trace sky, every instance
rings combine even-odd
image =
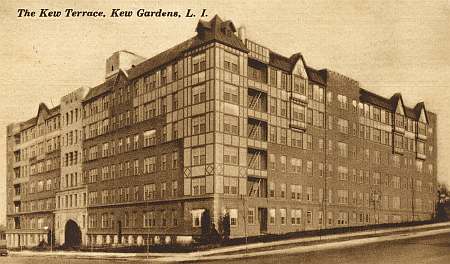
[[[201,11],[206,8],[207,20],[217,14],[225,20],[231,19],[237,27],[245,25],[247,37],[286,56],[299,52],[303,53],[307,65],[320,69],[327,68],[341,73],[359,81],[362,87],[387,97],[396,92],[401,92],[406,105],[411,107],[420,101],[424,101],[427,109],[438,114],[438,174],[439,180],[450,184],[450,149],[450,137],[446,137],[450,131],[450,84],[450,0],[416,1],[352,1],[348,0],[290,1],[233,1],[158,1],[22,1],[0,0],[0,70],[0,213],[0,224],[5,223],[6,127],[9,123],[23,121],[36,115],[39,103],[44,102],[50,107],[58,105],[62,96],[81,86],[92,87],[104,81],[105,59],[115,51],[125,49],[146,57],[151,57],[195,35],[195,30]],[[108,16],[104,18],[67,18],[17,17],[19,7],[40,12],[41,8],[61,10],[68,8],[81,11],[102,10]],[[109,17],[113,7],[136,12],[140,8],[150,10],[177,11],[184,15],[189,8],[199,16],[192,18],[146,17]]]

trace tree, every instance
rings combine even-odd
[[[224,216],[222,220],[223,238],[224,240],[228,240],[230,236],[230,216],[228,212],[224,215]]]
[[[445,183],[440,183],[438,184],[438,188],[437,195],[438,193],[438,198],[436,206],[436,219],[439,221],[447,221],[448,219],[446,208],[449,204],[448,199],[450,192],[449,194],[449,189]]]
[[[208,239],[211,229],[211,219],[210,214],[208,209],[205,209],[201,216],[201,236],[203,241],[205,241]]]

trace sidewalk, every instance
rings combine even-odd
[[[277,247],[288,247],[280,250],[284,251],[294,249],[301,245],[304,249],[313,247],[320,248],[327,244],[334,244],[338,243],[345,244],[352,244],[352,241],[360,243],[366,242],[383,241],[379,239],[385,237],[397,238],[403,236],[408,232],[419,231],[424,234],[433,234],[440,231],[450,232],[450,222],[441,223],[408,227],[390,228],[350,233],[311,237],[291,239],[264,243],[264,242],[217,248],[209,250],[186,253],[121,253],[99,252],[59,251],[50,252],[20,251],[11,251],[10,256],[43,256],[62,257],[81,258],[104,259],[138,259],[142,260],[148,258],[154,261],[175,261],[196,260],[200,258],[208,257],[214,259],[217,255],[224,254],[229,258],[234,253],[233,257],[237,256],[242,257],[240,253],[245,252],[244,256],[251,256],[255,254],[264,253],[268,250],[278,251]],[[257,251],[263,250],[262,253]]]

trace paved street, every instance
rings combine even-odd
[[[367,264],[374,263],[437,263],[450,263],[450,233],[445,234],[402,240],[384,242],[349,248],[329,250],[288,255],[268,256],[252,258],[231,260],[227,259],[209,262],[205,261],[202,263],[225,263],[229,264],[236,263],[281,263],[285,264],[290,263],[357,263],[363,263]],[[50,257],[1,257],[0,263],[23,264],[35,264],[39,263],[52,264],[60,263],[67,264],[89,264],[112,263],[144,263],[149,261],[143,259],[137,260],[115,260],[69,259]]]
[[[450,233],[445,234],[395,241],[391,241],[380,243],[370,244],[358,247],[347,248],[296,254],[259,257],[242,260],[227,260],[207,262],[205,263],[225,263],[229,264],[236,263],[281,263],[285,264],[292,263],[322,263],[331,263],[335,264],[340,263],[368,264],[375,263],[428,263],[440,263],[438,264],[450,263]]]

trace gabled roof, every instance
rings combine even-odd
[[[388,99],[377,94],[371,92],[362,88],[360,88],[360,101],[363,102],[375,105],[382,108],[386,109],[390,111],[393,111],[393,107],[390,99]]]
[[[109,91],[114,86],[116,79],[117,77],[118,79],[118,74],[115,75],[115,76],[106,80],[106,81],[99,85],[90,89],[83,100],[83,102],[88,101],[91,99],[96,97]]]
[[[210,21],[204,21],[200,20],[196,28],[198,34],[196,37],[200,39],[201,44],[204,44],[215,41],[222,43],[244,52],[250,52],[240,38],[235,35],[236,29],[233,23],[230,20],[224,21],[216,14]]]
[[[141,63],[133,67],[127,71],[129,79],[134,79],[157,68],[158,67],[172,61],[194,46],[195,43],[199,41],[194,37],[187,40],[149,59],[148,59]]]
[[[326,81],[321,75],[320,71],[307,66],[305,66],[306,71],[308,75],[308,78],[313,81],[323,85],[326,85]]]
[[[399,102],[401,102],[403,106],[404,112],[406,117],[416,120],[420,118],[421,109],[425,107],[423,102],[418,103],[414,108],[410,108],[404,105],[402,97],[400,93],[396,93],[389,99],[376,94],[366,90],[360,87],[360,101],[374,105],[385,109],[394,112],[396,109]],[[426,110],[425,113],[426,115]]]
[[[290,59],[272,51],[270,51],[269,54],[269,65],[287,72],[291,72],[295,64],[294,65]]]
[[[424,102],[420,102],[416,104],[412,111],[414,112],[417,118],[417,120],[419,120],[421,113],[422,109],[424,112],[427,123],[429,123],[428,115],[428,111],[426,110]]]
[[[45,103],[40,103],[38,109],[36,116],[23,122],[19,123],[20,127],[20,130],[24,130],[34,126],[37,124],[39,115],[42,113],[44,115],[44,119],[47,119],[57,115],[60,114],[60,105],[58,105],[50,109],[49,109]]]
[[[319,71],[311,67],[307,66],[303,56],[301,53],[296,53],[292,55],[288,58],[275,52],[271,51],[269,53],[269,65],[287,72],[292,73],[298,61],[301,60],[305,66],[305,69],[309,79],[320,84],[325,85],[326,83],[325,79],[320,75]]]
[[[222,43],[242,51],[247,52],[248,50],[243,42],[235,35],[236,29],[234,25],[231,21],[223,21],[219,16],[215,15],[210,21],[206,21],[200,20],[197,25],[196,30],[198,34],[195,36],[143,62],[128,70],[129,80],[134,79],[155,69],[174,60],[185,52],[205,44],[215,41]]]

